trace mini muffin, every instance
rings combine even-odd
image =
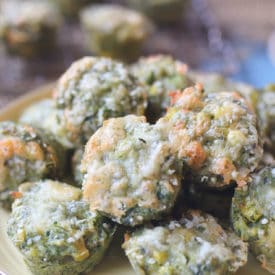
[[[213,188],[223,188],[228,187],[232,184],[245,185],[249,180],[249,173],[253,171],[258,165],[262,157],[262,146],[256,126],[256,116],[247,103],[238,93],[224,92],[209,94],[204,94],[203,86],[199,84],[194,87],[187,88],[183,91],[177,91],[172,94],[172,104],[164,118],[159,120],[157,124],[162,124],[169,129],[169,137],[173,151],[177,154],[179,159],[182,159],[186,168],[191,170],[194,175],[194,181],[205,186]]]
[[[81,20],[85,36],[86,36],[87,47],[92,51],[98,55],[101,55],[125,61],[133,61],[139,57],[141,52],[142,47],[148,36],[152,32],[153,28],[152,23],[143,15],[137,12],[118,5],[92,5],[83,10],[81,14]]]
[[[63,146],[64,149],[69,149],[74,146],[67,138],[65,133],[65,129],[64,129],[59,121],[59,117],[61,117],[61,115],[58,116],[57,112],[61,112],[55,107],[55,103],[53,99],[44,99],[33,104],[24,110],[19,119],[19,123],[24,123],[40,129],[52,136],[59,144]]]
[[[57,110],[57,121],[61,124],[59,127],[59,134],[71,143],[71,147],[75,148],[85,144],[91,136],[102,124],[105,119],[113,117],[117,117],[132,113],[139,115],[143,114],[147,103],[145,87],[139,83],[137,79],[129,73],[124,65],[110,59],[104,58],[86,57],[74,63],[59,80],[54,92],[55,103]]]
[[[271,167],[265,167],[253,175],[253,180],[250,185],[239,188],[236,189],[232,204],[232,221],[235,232],[245,241],[249,243],[249,246],[252,252],[262,264],[263,268],[267,269],[270,273],[275,273],[275,192],[275,166]]]
[[[254,88],[254,87],[249,85],[245,83],[234,81],[227,79],[221,75],[222,74],[191,71],[188,71],[187,74],[195,83],[201,83],[204,87],[205,93],[214,93],[224,91],[233,92],[237,92],[246,99],[251,106],[256,111],[257,107],[257,103],[259,99],[259,91]]]
[[[60,15],[53,5],[44,1],[29,0],[23,1],[7,0],[0,3],[0,38],[10,53],[26,57],[32,57],[49,51],[53,49],[56,43],[56,33],[61,23]]]
[[[155,21],[161,23],[174,23],[178,21],[182,18],[185,8],[189,1],[190,0],[127,0],[127,2],[129,6],[138,10],[144,13],[150,17]]]
[[[54,178],[62,174],[64,162],[63,157],[64,157],[62,149],[54,141],[47,137],[42,133],[29,126],[12,122],[0,122],[0,187],[1,199],[10,205],[6,200],[10,200],[10,193],[17,190],[17,187],[22,183],[26,181],[35,181],[47,177]]]
[[[170,104],[170,98],[169,93],[176,90],[183,89],[192,85],[194,83],[186,76],[187,70],[187,66],[179,61],[174,60],[171,56],[167,55],[157,55],[155,56],[150,56],[146,58],[142,58],[136,63],[132,65],[131,70],[134,75],[143,83],[148,86],[148,102],[147,115],[150,121],[154,122],[163,115],[164,115],[166,111]]]
[[[12,209],[12,213],[8,221],[7,233],[14,244],[20,251],[23,255],[26,263],[29,267],[33,274],[42,275],[54,274],[55,275],[75,275],[92,269],[102,258],[111,240],[115,230],[115,226],[96,212],[91,212],[87,203],[81,200],[81,190],[75,187],[62,183],[48,180],[32,183],[26,183],[20,186],[18,197],[14,203]]]
[[[71,164],[72,168],[73,175],[74,181],[77,185],[81,187],[82,185],[83,180],[83,176],[81,170],[81,163],[84,153],[84,148],[81,147],[81,148],[76,149],[73,155]]]
[[[262,130],[264,136],[266,140],[266,146],[268,151],[270,151],[275,157],[275,84],[270,84],[261,92],[259,98],[257,108],[258,114],[260,121],[260,126]]]
[[[130,115],[125,117],[110,119],[104,122],[103,127],[98,130],[91,138],[85,147],[85,151],[82,163],[82,173],[84,174],[83,189],[84,199],[90,202],[91,210],[97,210],[121,224],[125,225],[134,226],[155,219],[160,219],[163,214],[169,213],[174,204],[180,188],[180,179],[181,167],[171,154],[170,146],[167,140],[165,129],[146,123],[145,118]]]
[[[77,17],[81,9],[85,7],[87,5],[94,2],[98,2],[100,0],[49,0],[52,2],[57,5],[60,10],[64,16],[71,18]]]
[[[158,275],[194,275],[198,274],[211,275],[231,274],[235,272],[247,262],[247,245],[238,238],[233,232],[223,229],[212,216],[197,211],[191,210],[186,213],[179,221],[172,221],[166,224],[154,227],[155,228],[146,227],[135,231],[131,234],[125,236],[125,240],[123,247],[130,262],[137,274]]]
[[[43,100],[36,102],[25,109],[24,110],[19,119],[19,122],[22,123],[30,125],[37,128],[45,128],[44,125],[46,119],[50,116],[53,111],[54,107],[54,103],[52,99],[43,99]]]

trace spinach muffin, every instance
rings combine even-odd
[[[187,88],[182,91],[177,91],[172,94],[171,106],[164,117],[156,123],[164,125],[169,131],[169,137],[173,152],[177,154],[179,159],[182,159],[186,168],[191,170],[194,175],[194,181],[207,187],[216,188],[225,188],[236,182],[240,186],[245,184],[250,180],[249,175],[258,165],[262,157],[262,146],[256,126],[256,116],[247,103],[238,93],[225,92],[205,94],[201,84],[197,84],[196,86]]]
[[[83,187],[83,198],[89,202],[92,210],[97,210],[121,224],[129,226],[134,226],[155,219],[159,219],[165,214],[169,213],[174,204],[180,189],[180,182],[181,166],[171,154],[170,146],[168,142],[165,129],[146,123],[145,117],[141,117],[130,115],[125,117],[110,119],[104,122],[103,127],[98,130],[91,138],[86,146],[81,168],[84,176]]]
[[[138,229],[129,235],[125,235],[125,240],[123,247],[130,262],[137,274],[160,275],[188,275],[205,274],[203,275],[230,274],[235,272],[247,262],[247,245],[232,232],[228,230],[223,229],[212,216],[202,213],[198,211],[190,210],[178,221],[172,221],[168,223],[151,228],[149,227]]]
[[[140,58],[139,61],[131,66],[131,70],[134,75],[143,83],[148,86],[148,101],[147,116],[150,122],[154,122],[167,112],[166,111],[170,104],[170,98],[169,93],[179,89],[183,89],[192,85],[193,83],[187,75],[187,66],[179,61],[174,60],[171,56],[167,55],[157,55],[155,56],[151,56],[144,58]]]
[[[74,181],[77,185],[81,187],[82,185],[83,180],[83,176],[81,170],[81,164],[84,153],[84,149],[85,148],[81,147],[77,149],[76,149],[73,154],[71,165],[73,174]]]
[[[45,120],[49,117],[54,110],[54,103],[52,99],[44,99],[42,100],[37,102],[31,105],[25,109],[24,110],[21,115],[18,122],[30,125],[37,128],[47,128],[45,127],[44,126]]]
[[[53,49],[56,43],[56,33],[61,23],[61,19],[59,14],[53,5],[45,1],[28,0],[24,1],[10,0],[5,0],[0,3],[0,39],[10,53],[26,57],[32,57],[47,52],[52,49]]]
[[[20,184],[26,181],[35,181],[44,178],[54,178],[60,176],[64,167],[64,151],[52,140],[39,131],[29,126],[12,122],[0,122],[0,199],[6,206],[10,206],[10,195],[12,191],[16,191]]]
[[[142,115],[146,106],[146,91],[144,86],[138,82],[138,80],[128,72],[127,68],[121,63],[105,58],[86,57],[74,63],[64,74],[60,79],[54,91],[54,95],[55,105],[57,109],[57,120],[59,123],[59,135],[70,143],[71,147],[74,148],[84,145],[91,136],[102,124],[105,119],[112,117],[117,117],[132,113]]]
[[[178,21],[182,18],[185,8],[189,1],[190,0],[127,0],[127,2],[129,6],[138,10],[144,13],[150,17],[155,21],[159,23],[174,23]]]
[[[71,18],[77,17],[80,11],[87,5],[95,2],[99,2],[99,0],[49,0],[57,6],[64,16]]]
[[[40,129],[52,136],[65,150],[69,149],[72,147],[74,147],[71,142],[67,139],[65,130],[59,120],[61,114],[59,115],[57,114],[61,112],[55,107],[55,103],[53,99],[44,99],[33,104],[24,110],[19,119],[19,123],[24,123]]]
[[[266,146],[268,151],[270,151],[275,157],[275,84],[270,84],[262,91],[261,91],[258,102],[257,107],[258,114],[260,121],[260,125],[264,136],[266,140]]]
[[[20,251],[23,255],[26,263],[34,274],[45,275],[75,275],[92,269],[102,258],[106,249],[107,249],[115,231],[115,226],[96,212],[91,212],[87,203],[81,200],[81,190],[75,187],[62,183],[48,180],[32,183],[26,183],[20,186],[18,198],[14,203],[12,209],[12,213],[8,221],[7,233],[14,244]]]
[[[136,60],[140,55],[142,47],[148,36],[153,31],[153,26],[149,19],[137,12],[118,5],[93,5],[84,9],[81,14],[81,21],[86,40],[87,48],[97,54],[122,60],[127,62]]]
[[[265,167],[253,175],[253,181],[247,186],[236,188],[235,193],[233,198],[231,216],[232,214],[232,221],[235,232],[245,241],[249,243],[249,246],[252,252],[262,264],[263,268],[267,269],[270,273],[275,273],[275,195],[275,166],[271,167]]]

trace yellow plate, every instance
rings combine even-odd
[[[11,243],[6,234],[6,222],[8,217],[8,213],[0,209],[0,275],[3,271],[8,275],[31,275],[24,263],[21,256]],[[100,265],[98,265],[91,274],[96,275],[135,275],[121,248],[122,236],[117,236],[107,254]],[[25,108],[36,101],[45,98],[50,97],[51,91],[53,84],[49,84],[38,89],[16,100],[5,108],[0,111],[0,121],[7,120],[16,120],[24,109]],[[263,270],[253,256],[249,256],[249,263],[243,268],[239,270],[236,274],[241,275],[264,275],[269,273]]]

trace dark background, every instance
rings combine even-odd
[[[182,23],[172,26],[164,26],[158,27],[156,32],[148,41],[144,48],[143,55],[162,53],[167,53],[187,63],[193,69],[221,72],[227,76],[261,87],[270,82],[275,82],[275,0],[193,0],[183,17]],[[19,57],[10,56],[0,47],[0,109],[15,98],[45,83],[56,80],[65,69],[75,60],[91,53],[87,52],[83,45],[83,37],[78,22],[67,22],[60,31],[58,39],[58,49],[52,54],[27,61]]]

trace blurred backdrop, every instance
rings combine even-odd
[[[215,0],[186,0],[186,6],[182,12],[181,20],[168,24],[155,22],[155,30],[148,38],[142,50],[142,55],[162,53],[169,54],[185,62],[193,69],[217,72],[221,73],[231,78],[243,81],[261,88],[270,82],[275,82],[275,0],[233,0],[229,1]],[[42,84],[56,80],[73,61],[85,55],[90,55],[94,53],[87,50],[84,44],[84,39],[79,20],[75,18],[64,18],[63,23],[57,34],[57,48],[49,53],[44,53],[39,56],[29,58],[25,58],[7,53],[4,46],[0,43],[0,107],[4,106],[13,99]],[[104,1],[124,5],[124,1]],[[0,4],[5,1],[0,0]]]

